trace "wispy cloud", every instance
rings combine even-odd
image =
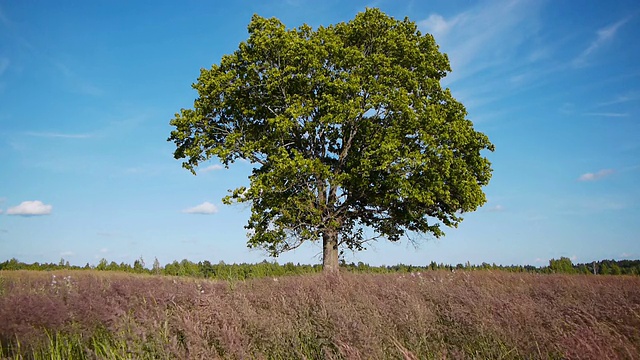
[[[8,68],[10,64],[10,62],[9,58],[4,57],[0,57],[0,75],[1,77]]]
[[[464,21],[464,19],[469,16],[465,13],[461,13],[448,21],[442,16],[438,14],[432,14],[426,19],[419,22],[418,25],[424,28],[435,37],[438,38],[445,37],[454,26],[459,23]]]
[[[69,68],[68,66],[60,62],[55,60],[51,60],[52,64],[60,71],[72,85],[76,92],[86,95],[95,96],[99,96],[103,95],[104,91],[98,87],[77,75],[77,73]]]
[[[614,200],[598,199],[591,200],[593,201],[583,203],[583,209],[590,211],[616,211],[623,210],[628,208],[628,204],[623,202]]]
[[[224,169],[223,165],[215,164],[206,167],[199,171],[204,173],[208,172],[220,170]]]
[[[100,88],[89,81],[84,77],[80,76],[77,71],[71,70],[73,69],[57,59],[57,57],[39,49],[31,44],[28,40],[23,37],[19,28],[16,23],[12,22],[0,6],[0,23],[6,30],[10,38],[28,50],[33,55],[43,60],[56,71],[64,77],[64,79],[69,85],[72,91],[85,95],[94,96],[98,96],[103,95],[104,91]],[[0,68],[2,67],[1,58],[0,60]],[[0,70],[0,75],[3,73]]]
[[[586,113],[583,115],[589,116],[608,117],[626,117],[630,114],[626,113],[612,112],[589,112],[591,113]]]
[[[85,139],[95,137],[91,134],[73,134],[69,133],[47,132],[27,132],[26,135],[36,137],[51,138],[55,138],[78,139]]]
[[[32,216],[47,215],[51,214],[52,210],[52,205],[46,205],[40,201],[37,200],[33,201],[24,201],[19,205],[14,207],[10,207],[7,211],[7,215]]]
[[[187,209],[186,209],[182,211],[183,213],[192,214],[213,214],[218,212],[218,208],[215,205],[208,202],[205,202],[201,204]]]
[[[119,236],[119,234],[112,232],[102,231],[95,233],[99,236],[104,237],[115,237]]]
[[[497,68],[512,61],[521,44],[531,39],[538,32],[538,24],[534,21],[543,1],[517,1],[485,2],[473,8],[448,18],[438,14],[433,14],[418,23],[420,29],[433,35],[443,51],[448,53],[453,72],[447,79],[450,83],[488,68]],[[524,59],[536,61],[547,55],[547,51],[540,48],[532,48],[530,56]]]
[[[0,7],[0,24],[1,24],[6,27],[7,27],[10,25],[10,21],[8,17],[5,14],[1,6]]]
[[[585,50],[584,50],[573,60],[572,65],[575,67],[583,67],[589,65],[589,58],[595,53],[602,47],[609,42],[614,38],[619,28],[621,28],[630,18],[625,18],[615,23],[598,30],[596,34],[596,37]]]
[[[599,107],[602,107],[624,103],[640,100],[640,93],[636,92],[631,92],[620,95],[619,95],[612,99],[598,104]]]
[[[493,212],[501,212],[505,210],[504,206],[499,204],[496,205],[491,207],[487,209],[488,211]]]
[[[59,254],[62,256],[75,256],[75,253],[72,251],[64,251]]]
[[[594,173],[586,173],[581,175],[578,179],[578,181],[595,181],[606,177],[609,176],[614,173],[614,170],[610,169],[604,169]]]

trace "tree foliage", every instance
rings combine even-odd
[[[494,149],[487,136],[475,130],[463,106],[439,83],[450,70],[448,57],[440,52],[433,36],[419,32],[416,24],[408,19],[397,20],[376,9],[368,9],[349,22],[313,29],[306,25],[288,30],[277,18],[267,19],[254,15],[248,27],[249,37],[237,50],[201,73],[193,87],[199,94],[192,109],[182,109],[170,123],[175,127],[169,139],[176,144],[174,157],[185,160],[183,166],[194,173],[201,162],[217,157],[226,167],[240,158],[254,164],[249,187],[239,187],[223,200],[227,203],[251,202],[252,213],[247,225],[250,247],[262,247],[273,255],[295,248],[306,241],[324,240],[324,265],[337,269],[337,248],[345,247],[359,251],[371,235],[397,241],[409,233],[424,233],[439,237],[444,234],[441,225],[456,227],[462,219],[461,214],[476,209],[486,202],[482,188],[491,178],[490,162],[480,152]]]

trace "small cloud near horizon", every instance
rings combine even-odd
[[[42,203],[41,201],[36,200],[34,201],[23,201],[20,205],[13,207],[9,208],[6,213],[7,215],[30,216],[34,216],[47,215],[51,214],[53,206]]]
[[[74,256],[75,254],[74,252],[70,251],[64,251],[59,254],[62,256]]]
[[[595,181],[606,177],[609,176],[614,173],[614,170],[610,169],[604,169],[594,173],[586,173],[581,175],[578,179],[578,181],[584,182],[589,181]]]
[[[205,214],[205,215],[217,213],[218,212],[218,208],[213,204],[208,202],[205,202],[201,204],[194,207],[188,208],[182,211],[183,213],[192,214]]]

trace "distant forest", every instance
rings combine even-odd
[[[149,268],[141,257],[131,265],[123,262],[119,263],[103,259],[96,265],[75,266],[62,259],[57,263],[24,263],[14,258],[0,263],[0,270],[38,270],[42,271],[65,270],[83,270],[116,271],[132,273],[149,274],[173,276],[186,276],[202,278],[226,280],[240,280],[271,276],[297,275],[322,272],[321,264],[314,265],[296,264],[290,262],[285,264],[265,261],[255,264],[227,264],[222,261],[216,264],[206,261],[195,263],[188,260],[176,261],[162,266],[156,258]],[[620,275],[640,275],[640,260],[604,260],[581,264],[573,264],[569,258],[563,257],[559,259],[551,259],[548,266],[537,267],[529,265],[512,265],[508,266],[484,263],[478,265],[469,263],[453,265],[438,264],[433,262],[426,266],[420,266],[400,264],[391,266],[371,266],[362,262],[354,263],[341,262],[341,270],[356,273],[412,273],[439,270],[456,271],[463,270],[467,271],[490,270],[526,273],[550,274],[554,273],[575,274]]]

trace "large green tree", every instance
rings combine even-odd
[[[360,250],[365,242],[380,237],[394,242],[410,234],[444,235],[440,225],[456,227],[462,219],[461,214],[476,209],[487,201],[481,187],[488,184],[492,169],[481,151],[494,149],[487,136],[475,130],[464,108],[439,82],[451,70],[447,56],[440,52],[433,36],[419,32],[416,24],[408,19],[397,20],[376,9],[367,9],[348,22],[314,29],[306,25],[289,30],[276,18],[267,19],[254,15],[248,27],[249,37],[233,54],[226,55],[209,69],[203,69],[194,88],[199,94],[192,109],[182,109],[170,123],[175,127],[168,140],[176,143],[175,158],[186,159],[182,165],[194,173],[200,163],[216,156],[226,167],[240,158],[254,164],[249,187],[235,188],[224,202],[250,202],[252,213],[246,227],[249,231],[248,247],[264,247],[272,256],[296,248],[306,241],[322,241],[324,270],[337,271],[339,251],[344,248]]]

